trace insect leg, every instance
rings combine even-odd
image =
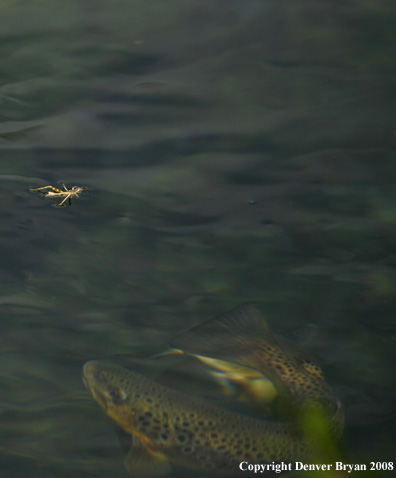
[[[49,186],[42,187],[33,189],[29,189],[32,191],[38,191],[46,189],[51,189],[51,190],[56,192],[58,193],[62,192],[62,191],[54,187],[49,185]]]
[[[70,203],[70,199],[72,195],[71,194],[67,194],[69,195],[66,195],[64,199],[58,204],[58,206],[62,206],[64,204],[67,199],[69,199],[69,203]]]

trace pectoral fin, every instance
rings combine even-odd
[[[124,462],[126,470],[137,478],[154,478],[166,476],[171,473],[171,467],[168,461],[160,454],[148,449],[135,435],[132,440],[132,445],[130,450],[126,457]]]

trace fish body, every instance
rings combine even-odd
[[[291,462],[308,457],[314,444],[299,434],[298,430],[290,423],[272,422],[241,415],[165,387],[132,371],[90,360],[83,368],[83,380],[93,397],[112,419],[127,433],[133,436],[134,444],[126,460],[126,468],[140,477],[155,477],[169,473],[169,462],[201,471],[209,471],[230,476],[239,473],[239,463],[243,461],[258,464],[267,464],[280,461]]]
[[[194,356],[212,369],[220,381],[237,389],[243,399],[254,406],[270,407],[271,421],[242,415],[165,387],[134,372],[92,361],[83,366],[83,380],[93,397],[112,419],[128,434],[133,435],[133,445],[126,459],[126,468],[141,478],[152,478],[169,474],[171,463],[202,471],[231,476],[239,473],[239,464],[243,461],[266,465],[276,462],[292,462],[316,459],[318,446],[317,439],[306,424],[312,420],[317,424],[325,424],[325,435],[331,440],[341,435],[344,421],[343,407],[327,383],[319,366],[289,342],[273,335],[260,311],[253,304],[247,303],[224,315],[189,330],[175,339],[172,345],[183,352]]]
[[[253,303],[245,303],[229,312],[197,326],[185,332],[175,339],[172,344],[175,348],[193,356],[214,370],[212,374],[221,383],[227,383],[236,390],[239,399],[254,406],[268,410],[268,406],[272,406],[272,412],[283,418],[294,418],[310,409],[320,410],[330,420],[336,434],[343,429],[343,412],[341,404],[326,381],[322,370],[314,361],[290,341],[272,333],[265,318]]]

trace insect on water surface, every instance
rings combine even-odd
[[[74,186],[68,189],[64,183],[61,183],[64,189],[59,189],[54,187],[50,185],[34,189],[30,189],[30,191],[34,192],[38,191],[46,197],[51,198],[63,198],[63,200],[57,204],[62,207],[68,200],[68,205],[71,205],[71,197],[78,197],[81,193],[87,189],[83,186]]]

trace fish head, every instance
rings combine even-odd
[[[153,382],[131,371],[94,361],[89,361],[83,366],[82,377],[83,381],[95,400],[106,412],[127,434],[132,435],[131,448],[125,460],[125,466],[127,471],[142,478],[158,478],[169,474],[171,469],[165,455],[154,445],[150,437],[162,434],[163,438],[168,431],[158,426],[159,431],[154,430],[160,422],[155,415],[157,407],[152,396],[161,389]],[[167,413],[161,415],[167,427]]]
[[[136,411],[139,407],[139,402],[141,398],[139,391],[139,376],[133,372],[122,369],[118,367],[100,363],[95,361],[89,361],[83,366],[82,375],[83,382],[92,395],[95,400],[106,412],[111,418],[120,423],[125,430],[134,430],[134,426]]]

